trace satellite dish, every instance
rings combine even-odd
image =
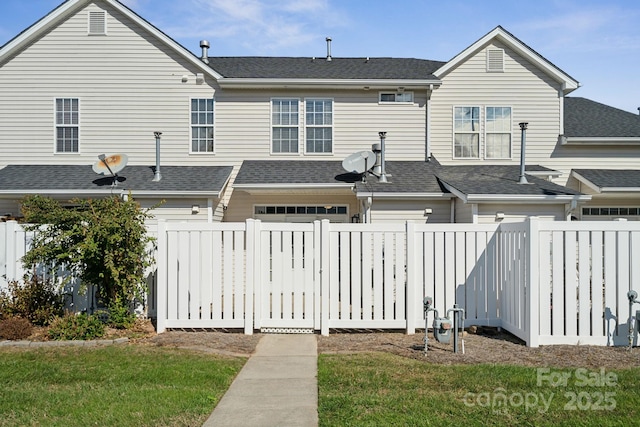
[[[342,163],[342,167],[348,172],[361,174],[372,168],[375,164],[376,159],[376,155],[371,151],[361,151],[352,154],[345,158]]]
[[[93,171],[98,174],[102,174],[105,175],[109,174],[115,176],[119,172],[127,165],[128,159],[127,155],[123,154],[117,154],[106,157],[104,154],[98,155],[99,161],[93,165]]]

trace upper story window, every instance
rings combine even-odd
[[[511,158],[511,146],[512,136],[511,131],[512,127],[511,112],[511,107],[486,107],[485,148],[485,158],[502,159],[507,159]]]
[[[379,103],[413,103],[413,92],[380,92],[379,97]]]
[[[212,153],[214,150],[214,100],[211,98],[203,99],[191,99],[191,152],[196,153]]]
[[[306,153],[331,153],[333,146],[332,142],[333,126],[333,101],[330,99],[307,99],[305,102],[305,121]]]
[[[299,149],[299,99],[272,99],[271,104],[272,148],[272,153],[298,153]]]
[[[454,107],[454,158],[479,158],[480,120],[480,107]]]
[[[58,98],[55,100],[56,116],[55,122],[56,128],[56,153],[75,153],[79,152],[79,98]]]

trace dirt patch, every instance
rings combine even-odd
[[[464,337],[464,354],[454,353],[452,344],[447,345],[436,342],[430,333],[428,352],[424,352],[424,331],[418,331],[413,335],[406,335],[403,331],[395,332],[372,330],[332,330],[329,336],[317,335],[319,353],[332,354],[343,354],[365,352],[385,352],[434,364],[505,364],[527,366],[573,367],[617,369],[640,366],[640,348],[634,348],[630,351],[625,347],[615,347],[576,345],[557,345],[534,348],[526,347],[522,341],[508,333],[499,331],[494,328],[478,328],[476,333],[466,333]],[[262,334],[246,335],[239,331],[207,331],[197,330],[169,331],[158,335],[149,321],[139,321],[133,329],[125,331],[109,329],[105,338],[110,339],[128,336],[131,345],[148,345],[181,348],[210,353],[246,357],[252,354]],[[36,329],[30,339],[36,341],[46,340],[46,330]]]

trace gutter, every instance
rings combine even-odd
[[[442,84],[441,80],[381,79],[316,79],[306,78],[300,79],[278,78],[222,78],[217,81],[221,88],[249,89],[268,88],[280,88],[303,89],[322,88],[327,87],[345,89],[396,89],[401,86],[407,89],[428,89],[430,85],[439,86]]]

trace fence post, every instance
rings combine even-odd
[[[529,243],[527,246],[527,258],[526,293],[525,306],[527,311],[525,319],[525,325],[527,329],[526,335],[527,339],[527,345],[531,347],[539,347],[539,317],[540,313],[539,300],[539,220],[536,216],[527,218],[527,240]]]
[[[320,268],[319,272],[320,276],[321,300],[320,314],[321,316],[321,334],[327,336],[329,335],[329,303],[330,281],[330,258],[329,254],[330,248],[330,224],[329,220],[322,220],[320,227]]]
[[[416,323],[416,299],[418,296],[418,284],[416,278],[415,270],[417,265],[416,259],[415,242],[415,224],[411,221],[406,221],[406,236],[405,240],[406,244],[406,287],[405,291],[406,299],[406,334],[410,335],[415,333]]]
[[[167,291],[168,287],[167,280],[167,233],[165,219],[159,219],[157,226],[157,242],[156,265],[157,271],[156,299],[157,297],[156,313],[157,333],[161,333],[166,331],[167,310]]]
[[[252,336],[254,327],[254,293],[256,277],[257,265],[259,240],[258,235],[259,221],[251,219],[247,219],[245,228],[246,232],[246,277],[245,300],[245,306],[244,333]]]
[[[17,263],[19,262],[17,252],[17,240],[16,236],[19,228],[18,224],[15,220],[6,221],[6,242],[4,246],[5,248],[5,263],[6,261],[5,273],[7,282],[18,279],[16,276],[17,272]]]

